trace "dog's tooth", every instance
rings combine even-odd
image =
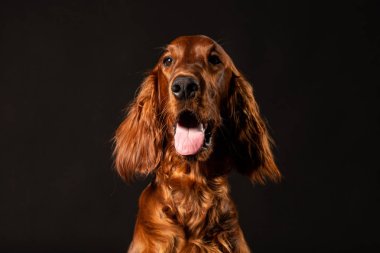
[[[203,133],[205,130],[204,125],[201,123],[198,125],[198,129],[202,131]]]

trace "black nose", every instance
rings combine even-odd
[[[180,76],[175,79],[172,84],[171,89],[175,97],[180,100],[185,100],[189,99],[194,98],[199,88],[199,85],[197,81],[190,77]]]

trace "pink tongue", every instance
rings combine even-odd
[[[200,149],[202,146],[204,142],[204,132],[199,128],[188,128],[181,126],[178,123],[176,127],[176,132],[174,138],[176,151],[180,154],[183,155],[193,155],[197,153]]]

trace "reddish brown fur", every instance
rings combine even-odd
[[[234,168],[246,175],[254,182],[263,183],[267,180],[276,181],[280,179],[280,174],[275,164],[271,150],[271,141],[255,100],[252,87],[239,72],[230,58],[218,44],[206,36],[184,36],[176,39],[168,45],[160,60],[143,83],[135,100],[130,107],[128,114],[116,132],[115,141],[115,165],[120,175],[129,182],[136,175],[144,175],[155,173],[154,181],[143,191],[139,202],[140,206],[133,239],[128,252],[250,252],[239,225],[236,209],[230,197],[227,173]],[[202,122],[207,122],[212,128],[212,146],[202,150],[195,156],[189,159],[178,154],[174,147],[173,140],[174,132],[173,128],[179,114],[184,108],[194,111]],[[185,102],[176,100],[170,90],[171,82],[180,75],[191,76],[200,81],[200,90],[194,99]],[[213,65],[208,62],[209,54],[217,54],[222,64]],[[169,54],[174,60],[171,66],[164,66],[161,61]]]

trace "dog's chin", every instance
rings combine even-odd
[[[177,154],[190,161],[203,161],[207,160],[210,155],[212,151],[213,138],[213,134],[214,130],[211,121],[207,121],[200,119],[198,115],[194,112],[189,110],[183,110],[178,116],[175,124],[173,128],[174,130],[174,146]]]

